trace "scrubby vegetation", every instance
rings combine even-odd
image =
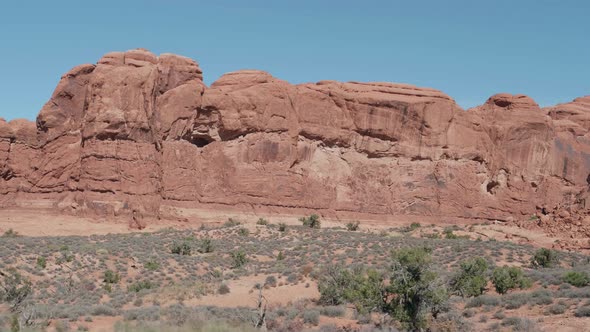
[[[587,286],[590,282],[590,278],[586,272],[570,271],[569,271],[565,273],[563,278],[565,282],[569,283],[571,285],[578,287],[583,287]]]
[[[451,288],[454,293],[463,297],[472,297],[481,295],[485,292],[488,281],[488,268],[489,268],[487,260],[481,257],[476,257],[476,258],[465,260],[460,263],[459,269],[451,279],[450,284]]]
[[[319,216],[315,214],[313,214],[308,217],[302,217],[299,219],[303,226],[311,228],[318,228],[318,230],[321,226],[321,224]]]
[[[354,221],[346,224],[346,227],[348,231],[358,231],[360,227],[360,222],[358,221]]]
[[[523,289],[527,288],[531,286],[531,281],[525,277],[522,269],[518,267],[512,266],[502,266],[494,269],[492,276],[492,281],[496,290],[500,294],[505,294],[510,290],[518,288]]]
[[[556,251],[544,248],[539,248],[535,253],[531,260],[532,266],[538,268],[548,268],[553,267],[559,263],[557,253]]]
[[[49,325],[52,330],[89,330],[101,316],[111,316],[117,323],[112,329],[122,331],[249,330],[261,322],[271,331],[319,330],[324,331],[360,330],[503,331],[536,331],[543,323],[540,316],[584,319],[590,315],[589,257],[577,253],[539,250],[529,246],[490,240],[469,240],[468,231],[457,226],[442,229],[418,224],[392,229],[371,230],[367,227],[320,227],[319,216],[302,217],[301,225],[271,224],[264,219],[237,222],[234,218],[220,225],[191,230],[167,229],[152,233],[58,237],[1,236],[0,247],[0,330],[43,330]],[[208,301],[217,297],[242,301],[234,307],[217,307]],[[288,293],[307,294],[304,300],[276,302],[276,298]]]

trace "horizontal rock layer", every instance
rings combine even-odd
[[[317,211],[321,213],[358,213],[364,216],[413,215],[506,220],[567,209],[569,219],[582,220],[588,211],[586,199],[590,177],[590,97],[579,98],[570,103],[542,109],[530,98],[522,95],[499,94],[491,97],[484,105],[464,111],[451,98],[440,91],[403,84],[323,81],[311,84],[292,85],[265,72],[252,70],[227,73],[209,87],[202,82],[202,71],[194,60],[170,54],[157,56],[143,49],[106,54],[96,65],[80,65],[64,75],[34,124],[24,120],[0,121],[0,193],[3,206],[43,200],[59,209],[110,216],[132,216],[135,220],[180,217],[180,211],[193,207],[226,206],[273,211]]]

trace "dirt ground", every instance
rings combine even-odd
[[[204,214],[199,222],[186,222],[160,221],[150,224],[140,231],[133,229],[124,221],[106,221],[95,218],[59,214],[51,210],[30,210],[19,208],[15,209],[0,210],[0,235],[11,229],[21,235],[29,237],[78,236],[121,234],[136,232],[153,232],[170,227],[178,229],[198,230],[204,224],[221,224],[232,218],[240,221],[243,228],[247,228],[253,234],[259,231],[260,226],[256,225],[257,218],[264,217],[275,223],[285,223],[289,225],[299,225],[298,216],[282,215],[264,216],[245,213],[241,214],[231,211],[217,211]],[[550,248],[559,238],[549,236],[539,231],[527,230],[497,222],[487,222],[465,221],[461,228],[454,231],[457,236],[467,236],[472,240],[489,240],[504,241]],[[183,302],[189,306],[214,306],[223,308],[244,307],[253,307],[257,299],[257,291],[252,287],[256,283],[263,284],[268,275],[258,273],[226,281],[232,293],[223,295],[215,293],[187,299]],[[319,298],[317,283],[306,276],[295,283],[283,283],[278,279],[279,287],[265,287],[264,294],[270,306],[289,306],[300,301],[313,301]],[[590,331],[590,320],[569,314],[558,316],[545,316],[541,311],[533,316],[543,318],[543,327],[545,331]],[[414,220],[405,221],[400,218],[399,220],[377,221],[360,221],[363,231],[373,231],[377,233],[387,230],[393,237],[397,234],[392,228],[409,226]],[[109,331],[115,322],[124,320],[122,316],[106,317],[96,316],[90,325],[80,321],[79,324],[86,326],[92,331]],[[458,224],[456,222],[434,223],[429,220],[423,226],[435,224],[435,227],[421,227],[410,233],[412,237],[423,238],[425,234],[436,232],[442,234],[445,228]],[[322,316],[321,323],[342,326],[353,326],[356,321],[347,317],[334,318]],[[322,219],[322,227],[344,227],[348,221],[338,220]],[[526,317],[531,315],[531,309],[505,310],[510,317]],[[145,302],[161,300],[162,305],[173,304],[172,300],[147,296]],[[218,235],[213,229],[210,233],[212,239],[221,240],[225,234]],[[504,260],[506,253],[497,258],[497,263],[512,264]],[[130,269],[129,278],[135,278],[139,276],[137,271]],[[176,269],[178,265],[173,261],[166,265]],[[255,259],[262,262],[269,258],[261,257]],[[483,329],[486,323],[475,322]],[[266,236],[263,230],[260,237]]]

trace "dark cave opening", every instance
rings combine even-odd
[[[505,108],[511,105],[511,103],[510,101],[502,100],[497,100],[493,102],[495,103],[495,105],[502,108]]]
[[[488,193],[493,194],[495,193],[495,188],[499,186],[499,182],[495,181],[491,181],[486,185],[486,189]]]
[[[202,147],[204,147],[213,141],[205,137],[194,137],[191,139],[191,143],[201,148]]]

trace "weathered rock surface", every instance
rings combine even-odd
[[[590,97],[579,98],[570,103],[542,109],[530,98],[522,95],[497,94],[480,106],[464,111],[451,98],[440,91],[403,84],[322,81],[314,84],[291,85],[263,71],[248,70],[225,74],[209,87],[205,86],[199,64],[187,58],[168,54],[157,56],[145,50],[108,53],[94,65],[80,65],[64,75],[34,124],[24,120],[0,121],[0,201],[4,206],[42,204],[72,212],[131,217],[140,225],[149,218],[186,218],[192,208],[231,206],[251,210],[298,213],[313,210],[326,214],[378,218],[388,215],[413,215],[506,220],[537,220],[531,215],[554,215],[549,224],[572,219],[581,234],[590,230],[588,223],[590,171]]]

